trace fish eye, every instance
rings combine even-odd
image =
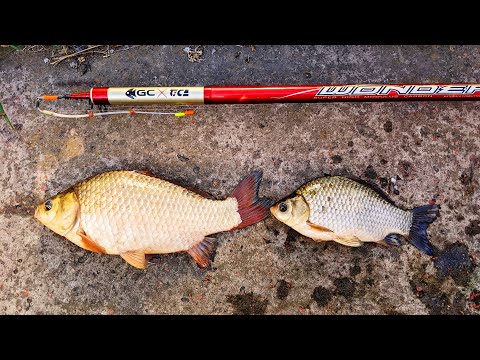
[[[44,205],[44,206],[47,212],[48,211],[52,208],[53,205],[51,200],[47,200]]]
[[[284,202],[283,202],[279,204],[279,210],[282,212],[286,212],[288,208],[287,204]]]

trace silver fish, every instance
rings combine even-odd
[[[406,238],[420,250],[429,255],[433,255],[433,250],[427,236],[427,226],[435,220],[439,213],[440,206],[435,204],[420,206],[410,210],[404,210],[396,206],[385,194],[367,185],[349,178],[337,176],[324,176],[311,181],[297,189],[293,194],[271,207],[270,211],[279,220],[304,235],[318,241],[328,241],[332,240],[348,246],[360,246],[365,242],[374,242],[395,245],[401,245],[400,238]]]

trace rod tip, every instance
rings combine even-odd
[[[59,96],[55,95],[43,95],[45,96],[41,96],[40,99],[47,101],[51,101],[58,100]]]

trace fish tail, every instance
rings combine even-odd
[[[269,209],[273,205],[273,201],[267,198],[258,198],[258,193],[259,187],[262,177],[262,171],[254,171],[240,182],[230,195],[230,197],[234,197],[238,203],[238,212],[241,218],[242,222],[230,230],[240,229],[254,224],[266,218],[270,213]]]
[[[439,215],[440,205],[435,204],[431,205],[425,205],[414,208],[411,211],[413,216],[412,223],[409,234],[409,239],[413,245],[423,252],[430,256],[433,256],[433,252],[432,245],[428,240],[427,229],[430,223],[432,223]]]

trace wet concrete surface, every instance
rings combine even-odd
[[[67,60],[55,66],[43,62],[49,52],[21,51],[7,54],[10,49],[0,49],[0,98],[15,127],[15,131],[0,122],[0,184],[0,314],[475,314],[480,288],[480,168],[480,104],[476,102],[428,102],[226,105],[198,107],[195,117],[181,118],[142,115],[79,119],[60,119],[39,114],[32,105],[37,95],[81,91],[96,86],[303,84],[334,83],[377,83],[480,82],[480,46],[218,46],[208,45],[200,62],[190,62],[180,46],[140,46],[106,57],[92,56],[87,71],[72,68]],[[279,200],[305,182],[326,173],[351,175],[369,180],[389,191],[392,199],[403,208],[411,208],[435,199],[442,206],[441,215],[429,228],[430,239],[436,250],[436,257],[428,257],[409,244],[397,248],[368,244],[356,249],[333,243],[315,243],[272,218],[245,229],[216,235],[219,244],[211,268],[202,271],[185,252],[154,257],[146,270],[135,269],[118,257],[85,251],[49,230],[32,217],[36,204],[89,176],[112,169],[141,169],[189,185],[224,199],[242,177],[257,168],[265,173],[259,194]],[[399,176],[398,190],[388,186],[388,178]]]

